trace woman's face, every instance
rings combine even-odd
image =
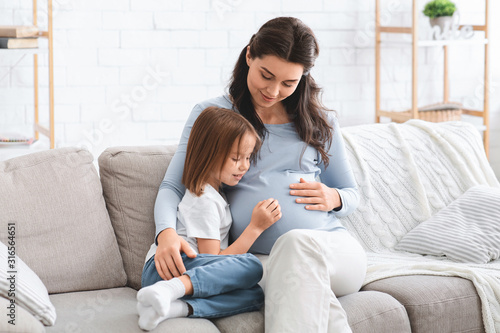
[[[247,50],[246,58],[249,70],[247,78],[247,83],[252,99],[254,106],[257,110],[262,109],[270,108],[283,100],[292,94],[295,90],[302,76],[304,70],[303,65],[295,63],[288,62],[274,55],[267,55],[260,58],[259,57],[251,58],[249,51]]]

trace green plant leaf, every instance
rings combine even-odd
[[[455,4],[449,0],[435,0],[428,2],[425,6],[423,13],[427,16],[432,19],[443,16],[452,16],[456,10]]]

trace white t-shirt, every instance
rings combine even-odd
[[[186,189],[185,194],[178,207],[176,228],[177,234],[185,239],[197,254],[199,252],[196,238],[216,239],[220,241],[220,247],[222,250],[228,247],[229,230],[232,224],[232,220],[229,205],[223,196],[211,186],[207,184],[204,189],[204,193],[198,197]],[[155,254],[157,246],[153,243],[146,257],[146,262]]]

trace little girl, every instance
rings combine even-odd
[[[186,272],[178,278],[163,280],[156,271],[154,260],[156,245],[152,245],[147,257],[142,276],[142,288],[137,294],[139,318],[139,326],[144,330],[152,330],[164,319],[179,317],[195,317],[212,318],[232,315],[243,312],[258,310],[264,302],[263,292],[258,283],[262,277],[263,271],[261,262],[253,255],[246,252],[262,232],[281,218],[281,209],[277,201],[271,198],[258,203],[253,210],[250,223],[241,236],[228,247],[228,234],[232,221],[228,204],[221,190],[222,184],[235,187],[247,171],[261,144],[259,137],[251,124],[242,116],[231,110],[214,107],[209,107],[200,114],[192,127],[188,143],[182,182],[186,189],[185,195],[178,207],[177,224],[177,233],[184,238],[198,255],[194,259],[182,254]]]

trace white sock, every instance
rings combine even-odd
[[[169,311],[170,306],[173,301],[185,295],[185,288],[181,280],[177,278],[174,278],[168,281],[164,280],[160,281],[150,286],[141,289],[137,294],[137,300],[145,306],[152,306],[157,313],[161,316],[166,316]]]
[[[147,331],[152,330],[158,326],[158,324],[165,320],[170,318],[187,317],[188,313],[188,307],[187,303],[181,300],[175,300],[171,302],[167,315],[162,316],[157,313],[152,306],[146,306],[139,302],[137,304],[137,310],[139,314],[139,319],[138,324],[140,328]]]
[[[172,318],[187,317],[188,315],[188,305],[185,301],[179,300],[174,300],[171,304],[169,312],[166,317],[168,318]]]
[[[160,316],[158,314],[153,308],[152,306],[144,306],[141,302],[137,302],[137,310],[139,314],[139,317],[138,324],[140,328],[147,331],[152,330],[162,321]]]

